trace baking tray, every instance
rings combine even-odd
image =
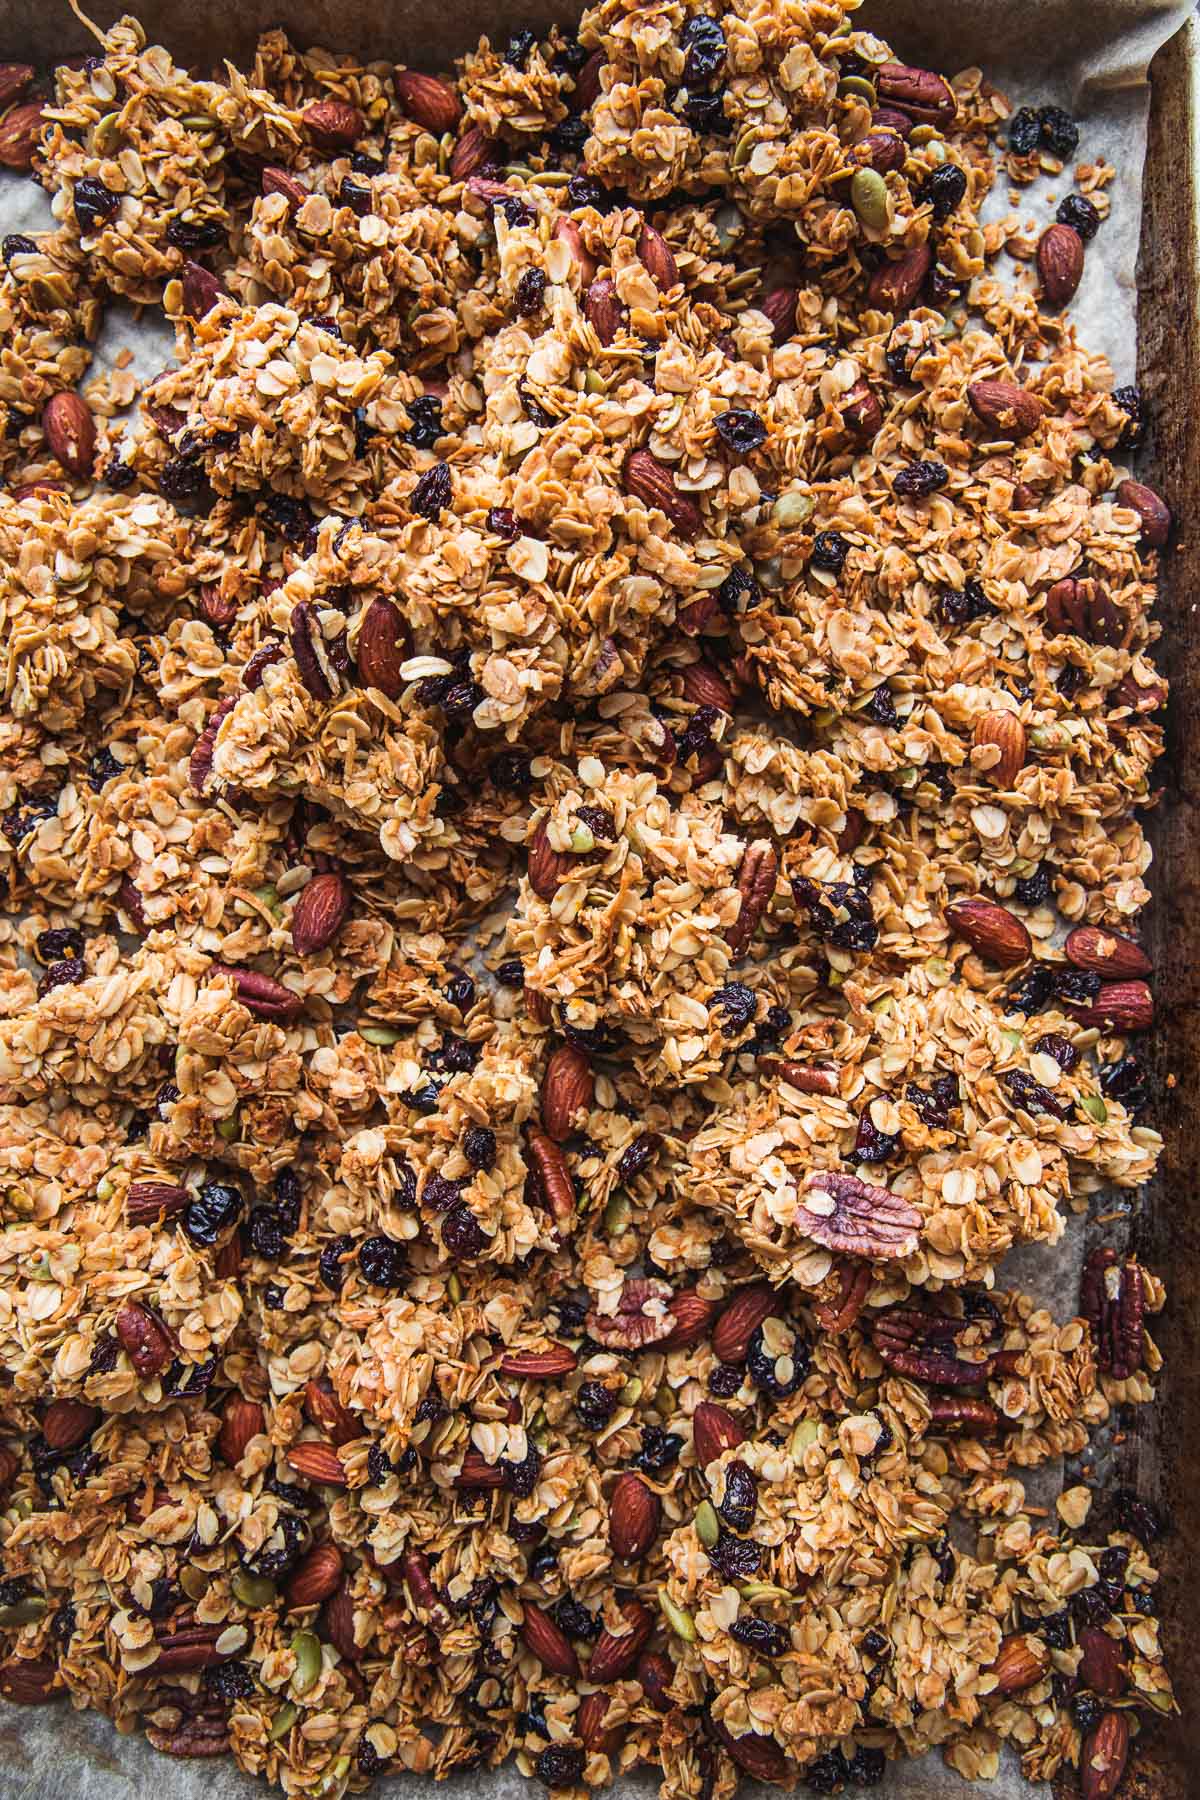
[[[1159,1551],[1164,1638],[1181,1714],[1143,1734],[1134,1769],[1120,1791],[1125,1800],[1191,1800],[1200,1795],[1200,1653],[1193,1621],[1191,1552],[1200,1541],[1200,1211],[1194,1206],[1189,1148],[1200,1141],[1200,954],[1192,948],[1200,913],[1200,650],[1192,620],[1200,585],[1200,537],[1188,531],[1200,505],[1200,24],[1195,14],[1153,57],[1137,279],[1138,379],[1149,400],[1155,428],[1139,472],[1169,498],[1178,524],[1173,554],[1166,560],[1159,603],[1163,632],[1160,659],[1172,682],[1166,753],[1160,766],[1161,805],[1146,823],[1155,858],[1146,934],[1157,970],[1158,1026],[1149,1052],[1160,1096],[1154,1120],[1166,1137],[1165,1155],[1132,1234],[1140,1254],[1168,1283],[1168,1307],[1154,1325],[1165,1359],[1157,1404],[1122,1419],[1105,1480],[1126,1483],[1167,1508],[1175,1528]],[[212,0],[203,8],[177,0],[130,0],[86,7],[102,27],[128,9],[182,62],[210,69],[221,55],[246,62],[261,31],[284,24],[298,43],[443,67],[481,35],[578,16],[572,0],[467,0],[434,14],[410,0]],[[1105,69],[1111,111],[1137,110],[1146,63],[1177,0],[963,0],[936,8],[923,0],[867,0],[863,16],[911,59],[951,70],[977,60],[987,70],[1012,66],[1014,23],[1022,14],[1027,66],[1031,36],[1047,49],[1054,69],[1101,60],[1114,35],[1123,32],[1128,64]],[[268,1792],[224,1761],[216,1765],[170,1763],[139,1738],[121,1738],[97,1715],[0,1705],[0,1800],[138,1800],[154,1791],[188,1800],[239,1800]],[[63,0],[0,0],[0,56],[45,65],[94,46]],[[478,1800],[479,1776],[458,1776],[439,1788],[444,1800]],[[1035,1792],[1010,1779],[976,1789],[980,1796]],[[904,1800],[926,1800],[920,1774],[903,1785]],[[515,1782],[501,1775],[486,1782],[491,1794],[513,1793]],[[418,1793],[410,1778],[386,1786],[396,1795]],[[1052,68],[1045,85],[1048,98],[1071,98],[1060,91]],[[1055,1789],[1056,1800],[1079,1794],[1072,1777]],[[624,1787],[648,1795],[654,1787],[640,1777]],[[1131,171],[1119,169],[1115,202]]]

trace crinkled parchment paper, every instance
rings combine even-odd
[[[1114,165],[1111,215],[1088,250],[1085,277],[1070,314],[1089,345],[1108,354],[1120,382],[1135,374],[1135,276],[1141,212],[1150,59],[1192,11],[1192,0],[865,0],[861,21],[885,36],[904,59],[953,73],[976,63],[1014,103],[1058,103],[1074,111],[1081,125],[1080,158]],[[494,37],[511,23],[536,24],[570,17],[578,7],[549,0],[464,0],[436,12],[407,0],[378,0],[369,8],[346,0],[191,0],[130,0],[86,8],[101,25],[127,10],[137,12],[152,39],[164,42],[179,59],[210,67],[222,57],[248,58],[258,31],[283,23],[299,42],[439,68],[485,32]],[[0,1704],[0,1797],[8,1800],[260,1800],[267,1790],[230,1763],[174,1763],[137,1738],[123,1738],[99,1715]],[[63,0],[0,0],[0,56],[44,63],[90,47]],[[1001,1281],[1023,1286],[1063,1317],[1075,1313],[1086,1224],[1073,1218],[1059,1247],[1034,1246],[1007,1259]],[[1011,1800],[1049,1791],[1023,1782],[1015,1758],[1005,1762],[997,1782],[973,1790],[934,1756],[895,1766],[883,1791],[922,1800],[977,1792],[982,1800]],[[149,376],[172,360],[172,336],[157,322],[136,321],[128,309],[113,308],[101,339],[97,364],[106,368],[124,347],[134,351],[137,372]],[[1070,186],[1068,170],[1059,180],[1022,190],[1012,203],[1006,182],[999,182],[988,213],[1013,212],[1033,230],[1041,230]],[[50,223],[45,199],[28,179],[0,178],[0,231],[39,230]],[[458,1775],[435,1790],[447,1800],[524,1800],[530,1788],[515,1770]],[[1061,1473],[1052,1468],[1028,1484],[1031,1496],[1052,1503]],[[417,1800],[423,1782],[411,1775],[382,1786]],[[648,1776],[621,1783],[627,1792],[652,1793]],[[1013,279],[1032,279],[1012,264]]]

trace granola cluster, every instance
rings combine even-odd
[[[0,1694],[30,1704],[67,1694],[178,1758],[222,1755],[309,1800],[362,1792],[377,1774],[516,1763],[552,1792],[581,1794],[649,1763],[667,1800],[727,1800],[741,1774],[823,1795],[879,1786],[891,1761],[935,1750],[966,1778],[994,1776],[1009,1745],[1033,1780],[1075,1770],[1085,1800],[1114,1794],[1138,1733],[1174,1706],[1157,1639],[1154,1507],[1098,1473],[1115,1411],[1153,1400],[1160,1284],[1118,1230],[1160,1150],[1136,1038],[1153,1023],[1152,967],[1136,935],[1150,855],[1138,820],[1162,745],[1151,603],[1171,513],[1128,469],[1145,427],[1139,396],[1077,338],[1067,313],[1112,177],[1056,107],[1011,109],[976,69],[951,79],[899,61],[842,0],[740,0],[724,12],[606,0],[569,29],[481,42],[448,77],[262,40],[252,68],[196,79],[125,18],[38,96],[35,71],[4,64],[0,149],[51,195],[54,229],[1,245],[0,943]],[[175,331],[175,363],[146,383],[86,370],[109,296],[160,309]],[[1077,1316],[1054,1316],[1003,1265],[1054,1269],[1064,1232],[1115,1186],[1130,1204],[1092,1223]],[[1057,182],[1055,218],[1021,191],[1037,173]],[[1012,183],[1012,212],[980,222],[995,181]],[[1069,1458],[1053,1515],[1039,1500]]]

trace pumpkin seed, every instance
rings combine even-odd
[[[706,1500],[698,1508],[694,1517],[694,1524],[698,1537],[704,1546],[710,1548],[716,1545],[720,1534],[720,1527],[716,1512],[710,1501]]]
[[[39,1595],[29,1595],[0,1608],[0,1626],[5,1628],[22,1626],[34,1623],[42,1619],[47,1611],[47,1603],[44,1597]]]
[[[811,1419],[804,1419],[798,1422],[791,1435],[789,1446],[789,1454],[794,1461],[800,1459],[806,1449],[818,1439],[819,1427],[816,1421]]]
[[[658,1597],[661,1609],[666,1620],[672,1631],[684,1642],[695,1642],[697,1635],[695,1624],[691,1614],[678,1606],[664,1589],[660,1589]]]
[[[871,105],[875,105],[877,94],[874,85],[863,77],[856,75],[842,77],[838,84],[837,93],[839,97],[858,96]]]
[[[271,1725],[269,1736],[270,1742],[277,1742],[287,1735],[299,1716],[299,1708],[290,1702],[285,1702],[276,1712]]]
[[[398,1042],[403,1034],[397,1029],[385,1026],[367,1026],[360,1029],[360,1036],[367,1042],[375,1046],[384,1047],[392,1045]]]
[[[758,127],[752,127],[743,132],[736,145],[732,156],[730,166],[733,171],[737,171],[748,163],[758,138]]]
[[[1088,1116],[1097,1123],[1103,1123],[1107,1121],[1108,1115],[1105,1102],[1099,1095],[1086,1095],[1080,1097],[1080,1105]]]
[[[102,1202],[106,1202],[112,1198],[115,1191],[114,1185],[110,1177],[106,1175],[98,1182],[96,1190],[96,1198]]]
[[[606,1205],[603,1217],[605,1229],[610,1237],[621,1235],[628,1226],[632,1215],[632,1208],[627,1196],[619,1192],[612,1195]]]
[[[719,208],[712,219],[718,247],[722,251],[728,251],[742,234],[744,227],[744,221],[739,209],[731,204]]]
[[[181,1571],[179,1578],[180,1586],[189,1599],[197,1602],[202,1599],[212,1585],[212,1573],[190,1564]]]
[[[290,1647],[295,1659],[295,1669],[291,1683],[292,1690],[298,1697],[308,1692],[316,1683],[321,1673],[322,1657],[320,1641],[313,1632],[301,1631],[293,1636]]]
[[[237,1138],[239,1127],[236,1113],[219,1122],[216,1129],[219,1135],[227,1142],[232,1141]]]
[[[623,1386],[619,1392],[618,1397],[622,1405],[631,1407],[635,1405],[643,1393],[644,1384],[639,1377],[631,1377]]]
[[[271,1605],[277,1597],[276,1585],[266,1577],[257,1577],[244,1569],[239,1569],[232,1578],[230,1585],[235,1598],[243,1605],[256,1610]]]
[[[447,1291],[451,1300],[457,1304],[461,1302],[463,1295],[463,1291],[461,1281],[456,1273],[451,1273],[447,1283]]]
[[[889,214],[889,198],[886,182],[877,170],[865,166],[855,171],[851,184],[851,199],[853,208],[861,223],[869,230],[880,231],[887,225]]]

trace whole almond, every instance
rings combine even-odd
[[[674,1679],[674,1666],[666,1656],[656,1652],[647,1652],[639,1657],[635,1669],[635,1677],[638,1681],[648,1702],[659,1712],[670,1712],[674,1704],[667,1691]]]
[[[8,107],[23,94],[34,78],[35,70],[32,65],[14,62],[0,63],[0,107]]]
[[[100,1421],[101,1413],[99,1407],[71,1398],[53,1400],[47,1408],[42,1421],[42,1434],[47,1444],[56,1451],[70,1450],[83,1443]]]
[[[703,1470],[726,1450],[736,1448],[746,1440],[747,1433],[732,1413],[716,1402],[704,1401],[697,1406],[693,1416],[693,1440],[698,1468]]]
[[[1109,1709],[1084,1738],[1080,1754],[1079,1769],[1082,1800],[1111,1800],[1119,1788],[1128,1760],[1130,1732],[1127,1713]]]
[[[168,1220],[183,1211],[192,1199],[192,1192],[187,1187],[159,1180],[145,1180],[132,1183],[126,1193],[125,1202],[127,1219],[130,1225],[140,1225]]]
[[[876,84],[880,99],[918,119],[943,125],[954,119],[957,113],[957,100],[947,79],[935,71],[888,61],[879,67],[876,74]]]
[[[289,210],[293,211],[309,198],[309,190],[285,169],[269,166],[262,171],[260,180],[261,190],[264,195],[282,194],[288,202]]]
[[[798,297],[798,288],[786,284],[772,289],[764,297],[761,309],[771,323],[774,344],[780,345],[787,341],[795,331]]]
[[[339,1447],[363,1436],[363,1423],[342,1404],[327,1376],[308,1380],[304,1390],[304,1411],[310,1421],[329,1436],[335,1446]]]
[[[457,95],[451,84],[439,78],[407,69],[395,71],[395,84],[398,100],[406,115],[415,123],[438,136],[455,129],[461,117],[461,106]]]
[[[81,478],[91,475],[95,459],[96,431],[94,419],[82,397],[71,389],[54,395],[47,403],[42,414],[42,426],[49,449],[59,463],[71,474]]]
[[[666,1350],[687,1347],[699,1342],[708,1336],[718,1311],[716,1302],[706,1299],[693,1290],[683,1290],[676,1293],[668,1304],[675,1323],[669,1337],[663,1341],[662,1348]]]
[[[736,1738],[722,1722],[713,1722],[716,1733],[731,1759],[752,1779],[769,1782],[782,1782],[788,1780],[792,1767],[783,1750],[772,1737],[750,1732]]]
[[[726,928],[725,935],[732,957],[738,958],[744,955],[773,898],[778,877],[779,857],[774,845],[768,839],[758,839],[747,846],[740,865],[737,884],[740,897],[740,909],[734,921]]]
[[[1018,774],[1025,764],[1027,743],[1025,727],[1015,713],[1005,711],[985,714],[978,719],[974,731],[974,744],[978,747],[993,746],[1000,752],[997,760],[984,772],[986,779],[1003,789],[1011,788]]]
[[[1049,1668],[1049,1655],[1039,1640],[1021,1632],[1004,1638],[992,1669],[996,1682],[995,1692],[1004,1695],[1022,1692],[1042,1680]]]
[[[325,1605],[322,1617],[322,1633],[343,1658],[353,1665],[365,1656],[365,1648],[356,1642],[354,1631],[354,1600],[349,1582],[344,1579]]]
[[[1047,228],[1038,243],[1036,260],[1045,298],[1051,306],[1064,306],[1074,295],[1081,281],[1084,265],[1084,244],[1078,233],[1067,225],[1056,223]]]
[[[580,1668],[574,1648],[555,1622],[539,1607],[531,1601],[526,1600],[520,1634],[526,1646],[549,1673],[572,1679],[579,1679]]]
[[[15,1475],[20,1465],[20,1460],[16,1451],[10,1445],[0,1445],[0,1495],[4,1494]]]
[[[619,1610],[631,1629],[618,1635],[607,1629],[602,1632],[591,1653],[586,1672],[589,1681],[601,1685],[620,1679],[631,1670],[641,1653],[653,1629],[654,1619],[648,1608],[636,1599],[625,1602]]]
[[[665,238],[657,229],[649,225],[643,225],[640,233],[637,250],[639,259],[662,293],[666,292],[677,284],[679,277],[675,258]]]
[[[968,401],[977,418],[995,434],[1012,439],[1022,439],[1034,431],[1044,416],[1043,404],[1037,396],[1013,383],[993,380],[970,383],[967,390]]]
[[[872,440],[881,426],[883,417],[881,404],[871,388],[865,381],[859,380],[843,394],[840,407],[843,426],[850,435],[863,442]]]
[[[719,1316],[712,1337],[713,1352],[720,1362],[743,1363],[748,1353],[750,1338],[765,1319],[778,1309],[780,1303],[774,1289],[764,1283],[758,1283],[737,1291]]]
[[[681,672],[682,698],[695,705],[709,705],[726,714],[732,713],[734,701],[733,692],[725,678],[711,664],[702,660],[685,666]]]
[[[330,1541],[314,1546],[296,1565],[287,1582],[285,1592],[288,1610],[295,1610],[322,1603],[334,1594],[342,1581],[343,1559],[338,1547]]]
[[[1065,939],[1064,950],[1069,961],[1076,967],[1118,980],[1148,976],[1152,971],[1152,962],[1140,945],[1133,938],[1096,926],[1075,927]]]
[[[1120,1644],[1100,1627],[1084,1626],[1079,1629],[1078,1640],[1082,1653],[1078,1671],[1082,1684],[1100,1698],[1116,1698],[1124,1692],[1128,1684],[1128,1672]]]
[[[529,847],[528,868],[529,881],[534,893],[544,900],[551,900],[564,880],[571,865],[570,853],[554,851],[550,843],[544,820],[538,827]]]
[[[344,1488],[349,1485],[345,1470],[334,1446],[313,1440],[300,1442],[288,1451],[286,1460],[290,1468],[302,1478],[317,1485]]]
[[[57,1666],[54,1660],[43,1658],[37,1659],[13,1656],[0,1664],[0,1694],[10,1702],[20,1705],[32,1705],[43,1704],[56,1697]]]
[[[217,1442],[218,1449],[224,1462],[233,1469],[237,1466],[251,1440],[265,1432],[266,1424],[264,1409],[259,1403],[234,1393],[226,1402],[222,1412],[222,1423]]]
[[[950,903],[945,910],[945,917],[953,932],[964,939],[984,959],[1002,968],[1017,967],[1032,955],[1032,943],[1028,930],[1020,919],[996,902],[981,898],[967,898]]]
[[[470,124],[460,136],[451,155],[449,163],[449,173],[452,181],[465,181],[494,159],[497,153],[497,145],[475,124]]]
[[[611,279],[603,278],[591,282],[585,297],[585,314],[601,344],[606,347],[612,343],[626,321],[627,313],[617,294],[615,285]]]
[[[1102,985],[1094,1002],[1089,1005],[1065,1004],[1065,1009],[1078,1021],[1088,1026],[1123,1033],[1135,1033],[1149,1029],[1155,1016],[1152,992],[1143,980],[1128,980]]]
[[[116,1335],[139,1376],[150,1378],[162,1372],[174,1358],[174,1347],[166,1327],[150,1310],[136,1302],[128,1302],[117,1315],[114,1327]]]
[[[884,262],[875,271],[868,285],[868,297],[871,304],[883,311],[894,313],[906,312],[916,302],[932,266],[933,254],[929,244],[920,244],[904,252],[897,259]]]
[[[608,1754],[618,1746],[625,1734],[620,1726],[605,1728],[605,1721],[611,1705],[608,1694],[598,1691],[587,1696],[577,1711],[575,1721],[575,1734],[586,1750],[592,1753]]]
[[[302,120],[309,135],[318,147],[334,151],[352,148],[363,134],[365,127],[363,115],[357,106],[341,99],[328,99],[309,104],[303,111]]]
[[[594,1088],[594,1075],[587,1055],[571,1044],[562,1044],[555,1049],[547,1064],[542,1084],[540,1099],[540,1113],[543,1130],[558,1143],[564,1142],[576,1127],[578,1114],[591,1108]]]
[[[1143,542],[1150,548],[1163,548],[1168,540],[1172,523],[1172,514],[1167,505],[1155,491],[1142,483],[1127,479],[1117,485],[1116,495],[1117,503],[1136,512],[1141,522]]]
[[[577,110],[582,113],[594,104],[601,91],[601,73],[606,59],[603,50],[596,50],[588,58],[575,78],[574,102]]]
[[[636,450],[628,455],[624,464],[623,479],[626,491],[652,508],[658,507],[682,535],[689,540],[697,535],[703,524],[703,516],[697,503],[677,489],[672,471],[646,450]]]
[[[566,243],[573,261],[581,289],[587,289],[594,279],[596,272],[596,262],[587,250],[578,225],[571,218],[561,215],[555,221],[552,236]]]
[[[32,169],[34,155],[40,139],[43,125],[43,102],[35,101],[21,103],[11,107],[0,121],[0,165],[19,172],[27,172]]]
[[[626,1473],[619,1478],[612,1491],[609,1502],[609,1542],[615,1557],[624,1562],[635,1562],[644,1556],[655,1540],[661,1516],[661,1504],[658,1498],[635,1473]]]
[[[403,617],[391,600],[378,597],[370,602],[360,622],[355,653],[359,677],[364,686],[377,689],[391,700],[398,699],[406,684],[400,670],[407,657],[407,633]]]
[[[334,870],[315,875],[300,892],[293,910],[291,926],[293,946],[297,955],[303,957],[316,953],[328,947],[337,936],[348,914],[351,901],[351,891],[343,876]]]
[[[181,280],[183,310],[188,317],[199,320],[204,317],[217,303],[225,292],[217,277],[201,265],[191,259],[184,262]]]
[[[578,1366],[578,1355],[566,1345],[553,1345],[544,1350],[525,1350],[508,1352],[502,1357],[499,1365],[501,1372],[529,1379],[554,1379],[570,1373]]]

